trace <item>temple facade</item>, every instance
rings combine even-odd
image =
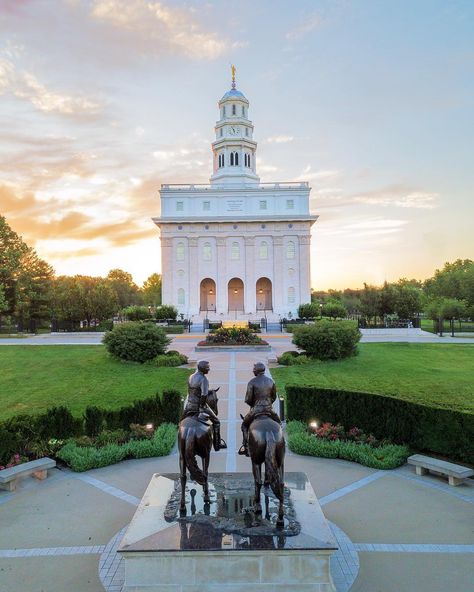
[[[160,230],[162,271],[162,300],[164,304],[173,304],[186,318],[198,315],[210,318],[230,319],[295,314],[299,304],[310,302],[310,228],[317,218],[309,212],[310,187],[307,182],[279,183],[260,183],[256,167],[257,144],[254,138],[254,127],[249,118],[249,101],[236,87],[233,69],[232,87],[219,102],[219,118],[215,126],[216,140],[212,143],[213,169],[209,184],[165,184],[160,189],[161,215],[153,220]]]

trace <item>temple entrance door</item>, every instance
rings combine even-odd
[[[272,282],[267,278],[262,276],[256,283],[256,310],[273,310],[272,303]]]
[[[228,284],[228,311],[244,311],[244,286],[243,281],[239,278],[232,278]]]
[[[206,278],[201,281],[200,286],[200,311],[209,311],[216,312],[216,285],[214,279]]]

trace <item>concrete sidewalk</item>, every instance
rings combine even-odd
[[[376,471],[347,461],[302,457],[288,452],[285,467],[289,471],[307,472],[340,547],[332,563],[332,573],[338,592],[437,592],[443,591],[468,592],[473,590],[474,540],[473,524],[474,504],[474,485],[472,481],[457,487],[449,487],[444,479],[432,476],[417,477],[412,468],[406,466],[394,471]],[[0,490],[0,592],[120,592],[122,579],[121,564],[114,550],[120,531],[128,524],[153,472],[178,472],[178,456],[174,454],[167,457],[128,461],[80,474],[55,469],[47,480],[41,482],[26,477],[13,495]],[[212,455],[210,472],[250,471],[249,460],[236,454],[240,441],[240,414],[246,411],[243,398],[255,357],[253,353],[209,353],[211,387],[219,386],[219,412],[229,449]],[[178,338],[174,343],[184,353],[190,353],[194,342]]]

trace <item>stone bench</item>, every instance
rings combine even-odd
[[[434,473],[448,476],[449,485],[456,486],[462,483],[464,479],[474,475],[474,470],[466,467],[445,461],[417,454],[411,456],[407,459],[408,464],[415,466],[417,476],[418,475],[423,475],[430,471]]]
[[[20,464],[10,468],[4,469],[0,471],[0,489],[5,489],[9,491],[15,491],[17,479],[21,476],[25,476],[33,474],[36,478],[42,480],[46,478],[48,470],[56,467],[56,461],[46,457],[44,458]]]

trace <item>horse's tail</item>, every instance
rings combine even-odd
[[[196,459],[194,449],[194,445],[193,438],[188,436],[185,441],[185,445],[184,456],[186,465],[191,475],[191,479],[197,482],[198,484],[203,485],[206,483],[206,479],[205,475],[198,465]]]
[[[277,449],[281,443],[277,440],[276,440],[273,434],[266,441],[265,460],[265,480],[268,481],[275,495],[279,498],[281,494],[281,475],[280,468],[278,465],[277,456],[278,452]]]

